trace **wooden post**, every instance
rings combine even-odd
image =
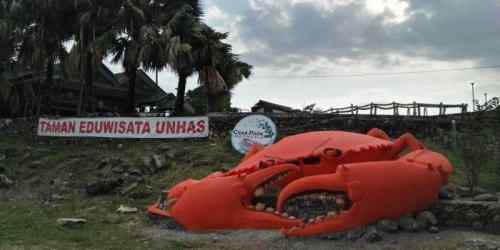
[[[421,108],[420,104],[417,104],[418,114],[419,118],[421,115]]]
[[[398,116],[399,114],[399,108],[396,102],[393,102],[393,116]]]
[[[351,104],[351,114],[354,115],[354,106],[355,105]]]
[[[417,104],[416,102],[413,102],[413,116],[417,116],[417,110],[416,112]]]
[[[370,115],[373,115],[373,110],[374,106],[373,103],[370,103]]]

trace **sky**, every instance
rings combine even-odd
[[[344,107],[352,104],[362,105],[374,102],[383,103],[396,102],[409,103],[414,101],[418,102],[458,104],[471,102],[471,82],[475,82],[478,99],[484,102],[484,93],[491,97],[500,95],[500,67],[488,67],[500,65],[500,0],[203,0],[204,12],[203,20],[219,31],[229,33],[228,43],[232,44],[234,51],[240,55],[240,59],[254,66],[253,77],[240,83],[233,91],[233,106],[247,110],[261,99],[300,109],[307,105],[315,103],[319,108]],[[166,92],[175,92],[177,78],[172,72],[164,71],[159,76],[160,85]],[[188,89],[197,87],[197,77],[192,77],[189,82]],[[113,65],[113,71],[120,71],[120,66]]]

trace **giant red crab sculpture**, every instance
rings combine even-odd
[[[393,141],[381,130],[373,129],[366,135],[339,131],[317,132],[308,133],[287,137],[269,148],[254,147],[238,166],[226,173],[215,173],[201,180],[187,180],[175,186],[162,196],[159,201],[147,209],[150,215],[172,218],[187,230],[199,231],[229,229],[282,229],[287,236],[308,236],[347,230],[375,222],[381,219],[396,219],[406,214],[423,210],[437,199],[440,188],[446,184],[453,169],[447,158],[426,148],[410,134],[406,134]],[[297,208],[302,206],[308,209],[322,207],[323,211],[306,217]],[[305,196],[316,203],[311,205],[311,200],[303,199]]]

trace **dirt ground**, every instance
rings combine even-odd
[[[423,232],[417,233],[406,233],[388,234],[384,235],[384,239],[380,242],[370,243],[363,239],[358,240],[354,242],[349,240],[332,240],[317,238],[300,238],[290,239],[286,238],[276,231],[244,231],[201,233],[191,233],[160,229],[153,227],[149,227],[144,229],[143,233],[150,239],[176,240],[184,243],[187,247],[195,249],[288,249],[306,250],[309,249],[313,250],[334,249],[359,250],[363,249],[378,250],[390,250],[403,249],[408,250],[427,249],[431,250],[438,249],[500,249],[500,236],[476,232],[453,230],[445,230],[437,234],[432,234]]]

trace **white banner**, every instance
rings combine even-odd
[[[136,117],[132,118],[118,117],[116,118],[72,118],[54,119],[40,118],[38,125],[38,136],[61,137],[83,137],[106,138],[156,138],[160,139],[181,138],[203,138],[208,137],[209,131],[209,124],[208,117],[188,117],[170,118],[164,117],[146,118]]]

